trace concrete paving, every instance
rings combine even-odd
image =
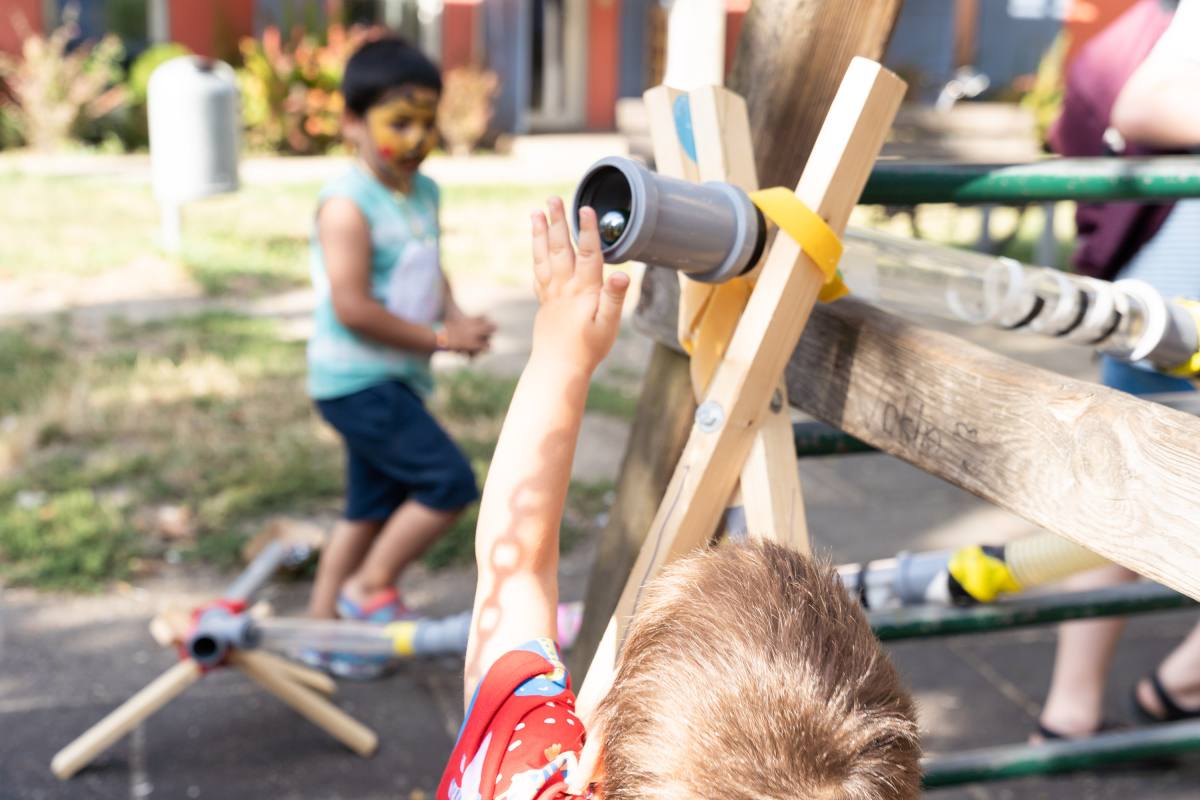
[[[63,798],[429,798],[461,718],[461,661],[455,658],[412,663],[385,680],[371,683],[340,682],[336,702],[380,733],[381,749],[371,760],[354,756],[234,671],[212,673],[68,783],[58,782],[47,769],[53,753],[172,663],[174,655],[155,646],[145,630],[150,616],[165,603],[191,603],[220,592],[220,576],[183,577],[165,576],[144,588],[97,598],[68,598],[11,590],[4,598],[0,674],[0,799]],[[919,701],[924,743],[931,753],[1018,742],[1030,732],[1049,674],[1054,632],[1033,629],[1003,634],[895,644],[889,648]],[[810,524],[818,547],[844,561],[973,538],[995,528],[996,518],[977,501],[914,469],[881,455],[803,461]],[[1170,764],[940,790],[930,797],[972,800],[1011,798],[1161,798],[1173,800],[1196,797],[1200,779],[1199,754]],[[1138,618],[1130,627],[1115,665],[1109,700],[1109,717],[1128,720],[1127,692],[1134,679],[1153,667],[1194,621],[1193,613],[1175,612]],[[468,607],[473,576],[469,569],[436,574],[417,573],[406,577],[407,594],[420,609],[437,615]],[[580,597],[592,550],[586,544],[565,559],[563,583],[568,600]],[[307,586],[293,582],[271,588],[267,596],[283,614],[298,611]]]

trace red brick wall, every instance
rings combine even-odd
[[[253,34],[254,10],[254,0],[208,0],[202,3],[191,0],[169,0],[170,39],[182,44],[198,54],[217,58],[230,59],[236,55],[238,39]]]
[[[611,130],[615,125],[615,105],[618,93],[618,71],[620,14],[620,0],[590,0],[588,22],[588,92],[586,112],[586,127],[590,130]]]
[[[459,67],[482,63],[484,59],[481,50],[483,17],[483,9],[482,0],[445,0],[443,7],[442,24],[442,43],[441,66],[444,72]]]
[[[44,32],[42,9],[42,0],[3,0],[0,4],[0,52],[17,53],[21,51],[23,38],[18,24],[14,24],[14,16],[22,16],[29,27],[34,32]]]
[[[726,0],[725,45],[725,55],[724,68],[726,79],[729,74],[735,58],[738,40],[744,17],[750,6],[750,0]]]

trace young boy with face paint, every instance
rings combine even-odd
[[[433,386],[430,355],[443,349],[472,355],[485,351],[495,327],[487,318],[463,314],[439,265],[438,186],[417,170],[437,141],[436,111],[442,84],[438,68],[421,53],[398,38],[385,38],[364,44],[347,62],[342,87],[345,104],[343,136],[358,156],[350,171],[326,185],[320,193],[311,250],[311,272],[317,295],[314,331],[308,347],[308,390],[322,415],[344,439],[347,455],[347,498],[345,511],[321,557],[310,605],[311,616],[390,622],[406,612],[394,585],[401,572],[430,545],[479,494],[469,462],[423,405]],[[350,677],[371,677],[384,669],[379,661],[327,654],[308,654],[337,673]]]

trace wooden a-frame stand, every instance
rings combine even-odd
[[[798,242],[783,234],[776,236],[757,272],[754,288],[710,379],[692,372],[699,406],[688,440],[579,692],[579,706],[586,715],[604,695],[611,684],[626,625],[636,609],[643,585],[673,560],[711,541],[727,506],[743,506],[749,535],[767,537],[806,552],[808,541],[786,395],[782,377],[826,278]],[[796,188],[796,195],[840,236],[870,172],[906,90],[903,81],[873,61],[856,57],[848,68]],[[724,180],[750,192],[758,188],[745,102],[737,94],[715,87],[683,93],[659,86],[645,93],[658,172],[693,181]],[[712,299],[709,288],[685,286],[680,313]]]
[[[336,689],[334,681],[327,675],[266,651],[231,649],[221,665],[235,668],[360,756],[370,756],[377,749],[378,737],[373,731],[331,703],[328,698]],[[192,658],[182,655],[180,661],[123,703],[57,753],[52,759],[51,770],[59,779],[66,780],[203,677],[208,671]],[[161,612],[150,623],[150,632],[160,646],[181,649],[193,626],[192,612],[180,609]],[[235,593],[247,599],[273,574],[288,544],[278,541],[271,553],[260,552],[235,584],[245,588]],[[270,614],[269,605],[260,604],[249,610],[252,617]],[[303,544],[320,546],[310,541]]]

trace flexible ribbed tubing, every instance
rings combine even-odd
[[[1025,589],[1053,582],[1077,573],[1109,564],[1108,560],[1088,549],[1052,533],[1040,533],[1005,543],[1005,561],[1014,577]]]

